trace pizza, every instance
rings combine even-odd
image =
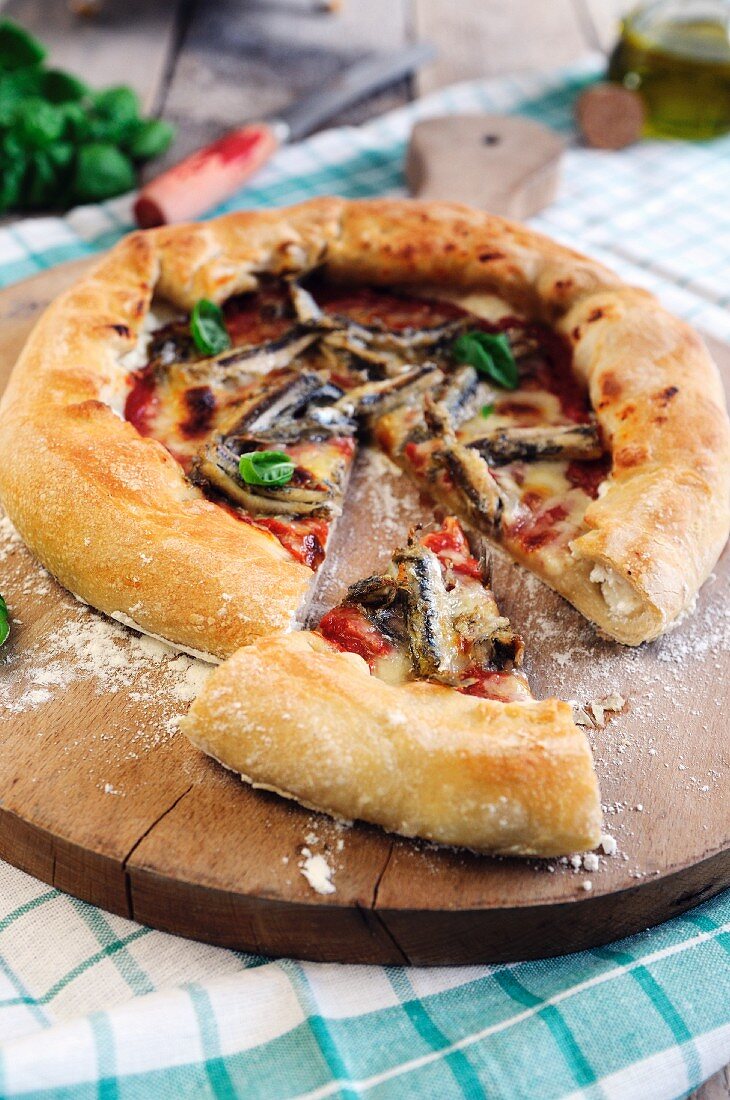
[[[645,292],[628,287],[606,268],[519,225],[453,204],[320,199],[285,210],[237,213],[200,225],[168,227],[130,235],[44,314],[18,362],[0,410],[0,498],[23,537],[45,566],[75,595],[129,626],[223,665],[193,708],[188,734],[237,772],[330,812],[485,850],[551,854],[597,841],[598,790],[586,780],[586,747],[564,704],[533,701],[519,667],[520,642],[501,620],[482,562],[469,547],[477,535],[494,543],[559,592],[607,636],[633,646],[658,637],[689,609],[728,537],[730,429],[717,370],[698,336]],[[347,486],[357,449],[379,447],[414,480],[445,523],[403,542],[387,574],[366,580],[312,630],[308,610],[335,524],[347,522]],[[566,754],[575,754],[557,801],[544,795],[556,828],[527,810],[526,776],[537,792]],[[286,770],[287,758],[320,760],[307,782]],[[469,639],[457,626],[459,600],[473,608],[475,637]],[[281,771],[251,738],[258,728],[276,749]],[[368,751],[380,794],[361,783]],[[485,808],[498,805],[508,825],[500,835]],[[399,758],[405,770],[386,783],[386,761]],[[434,604],[418,604],[420,582],[429,584]],[[393,787],[400,782],[416,802],[399,802]],[[423,650],[426,623],[436,650]],[[328,766],[323,729],[332,731]]]
[[[534,701],[521,666],[525,644],[500,611],[490,585],[490,565],[483,546],[471,547],[457,517],[447,516],[436,530],[411,532],[405,544],[395,550],[388,569],[353,583],[341,603],[327,612],[313,629],[267,639],[243,648],[217,670],[183,722],[184,731],[195,745],[250,782],[340,818],[360,818],[400,834],[505,855],[559,855],[596,846],[601,834],[599,790],[586,737],[574,723],[570,706],[556,700]]]

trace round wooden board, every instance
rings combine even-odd
[[[592,871],[557,861],[494,860],[391,837],[372,827],[340,825],[266,793],[253,791],[192,748],[176,729],[177,720],[207,672],[204,666],[120,627],[75,601],[39,567],[5,521],[0,527],[0,587],[17,621],[0,661],[0,857],[78,897],[168,932],[264,954],[364,963],[457,964],[548,956],[608,942],[678,914],[730,884],[727,799],[727,679],[730,645],[730,570],[727,553],[701,594],[695,614],[660,642],[633,651],[599,639],[577,613],[525,571],[496,555],[495,589],[505,610],[528,640],[528,670],[536,695],[557,694],[587,702],[618,691],[627,700],[623,712],[591,732],[606,810],[606,831],[615,837],[619,850]],[[384,459],[362,454],[315,603],[331,604],[349,581],[383,560],[413,520],[429,511]],[[45,274],[0,293],[0,384],[41,307],[81,271],[87,260]],[[337,892],[318,895],[302,875],[303,849],[326,856]],[[730,375],[730,349],[713,344],[713,350]]]

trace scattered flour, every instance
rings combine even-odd
[[[73,706],[76,699],[84,706],[90,689],[96,697],[123,694],[125,701],[124,711],[111,727],[125,732],[119,739],[119,759],[135,759],[176,735],[182,714],[201,689],[212,666],[182,653],[160,640],[138,634],[99,613],[58,587],[48,573],[30,557],[12,523],[0,514],[0,562],[2,566],[2,591],[13,613],[20,612],[9,645],[0,652],[0,674],[3,679],[0,694],[0,723],[13,720],[20,713],[38,711],[52,703]],[[40,616],[49,593],[53,593],[54,615],[50,624]],[[105,793],[118,793],[111,783],[99,783]],[[98,740],[117,740],[111,733],[98,732]],[[38,628],[24,626],[25,620],[38,622]]]
[[[337,889],[331,880],[334,873],[333,869],[322,854],[313,854],[308,847],[303,847],[302,851],[303,861],[300,865],[300,871],[314,891],[323,895],[335,893]]]

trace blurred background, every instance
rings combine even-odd
[[[78,74],[92,87],[127,83],[138,92],[144,110],[179,124],[177,143],[167,156],[172,161],[228,127],[280,108],[317,87],[358,58],[375,51],[391,51],[408,42],[426,40],[435,43],[439,56],[413,79],[332,119],[329,124],[360,122],[412,98],[458,81],[554,68],[572,62],[589,51],[609,48],[616,39],[620,16],[632,5],[621,0],[363,0],[136,0],[9,0],[0,6],[1,15],[17,21],[47,44],[51,64]]]

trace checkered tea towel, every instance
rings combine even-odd
[[[605,1100],[674,1100],[687,1094],[730,1060],[730,895],[724,894],[682,917],[612,946],[557,959],[506,965],[431,970],[310,964],[262,958],[183,941],[102,912],[0,863],[0,1097],[132,1100],[213,1097],[401,1100],[406,1097],[529,1100],[575,1097]],[[542,230],[609,263],[623,276],[658,293],[668,307],[719,338],[730,336],[730,139],[694,145],[649,142],[612,154],[571,147],[559,199],[533,223]],[[404,145],[411,122],[426,115],[481,110],[522,113],[568,132],[574,95],[599,69],[594,59],[551,78],[536,76],[460,85],[359,128],[328,131],[278,153],[274,161],[226,209],[284,204],[329,192],[353,197],[402,193]],[[0,229],[0,282],[7,284],[69,259],[106,248],[130,227],[130,200],[126,198],[58,216],[30,219]]]

